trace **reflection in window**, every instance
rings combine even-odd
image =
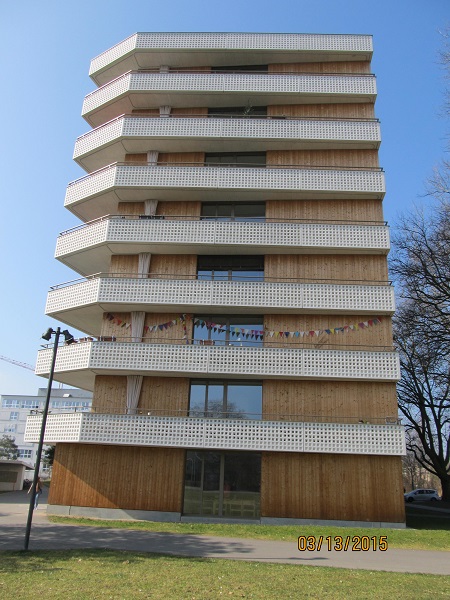
[[[190,404],[189,415],[195,417],[250,419],[262,419],[262,384],[258,382],[228,381],[224,382],[213,380],[193,380],[190,386]]]
[[[183,512],[187,515],[207,516],[254,519],[260,517],[261,459],[261,454],[254,452],[227,452],[187,451],[186,456],[186,463]]]
[[[266,152],[248,153],[205,153],[205,165],[220,166],[234,166],[257,167],[266,166]]]
[[[212,315],[195,315],[193,320],[194,324],[194,343],[202,345],[252,346],[263,346],[263,318],[262,316]]]
[[[265,203],[203,203],[201,210],[201,219],[204,220],[208,219],[222,221],[240,221],[244,222],[257,221],[263,221],[265,217]]]
[[[197,275],[199,280],[235,280],[264,281],[264,256],[256,256],[238,255],[236,256],[198,256],[197,265]]]

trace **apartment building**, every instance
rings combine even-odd
[[[401,457],[405,452],[404,431],[397,419],[396,385],[400,365],[392,344],[393,289],[388,278],[389,229],[383,219],[384,175],[378,161],[381,128],[375,116],[376,78],[371,72],[372,38],[366,35],[215,33],[137,33],[92,60],[90,74],[97,88],[84,99],[82,114],[92,129],[76,140],[74,158],[87,174],[68,186],[64,205],[81,220],[80,226],[59,235],[55,256],[83,279],[50,289],[45,313],[85,333],[82,339],[58,349],[55,379],[93,391],[92,413],[50,414],[45,439],[57,446],[49,504],[51,512],[181,521],[238,519],[264,523],[334,522],[402,526],[404,517]],[[49,376],[52,348],[39,352],[37,374]],[[28,437],[37,437],[39,416],[29,419]]]
[[[33,470],[36,461],[37,443],[24,441],[25,431],[28,416],[33,413],[37,414],[43,411],[47,394],[47,388],[39,388],[36,395],[11,395],[5,394],[0,396],[0,437],[5,435],[13,439],[18,448],[19,454],[18,458],[26,463]],[[92,403],[92,392],[71,388],[52,388],[49,406],[50,411],[62,412],[89,411]],[[41,474],[46,474],[47,466],[41,462]]]

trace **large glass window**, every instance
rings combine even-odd
[[[203,203],[201,210],[201,219],[205,220],[208,219],[222,221],[241,221],[245,222],[252,221],[263,221],[265,217],[265,203],[230,203]]]
[[[192,380],[190,388],[190,396],[189,415],[195,417],[229,418],[240,419],[262,419],[262,382],[230,381],[223,382],[215,380]]]
[[[213,166],[231,166],[260,167],[266,165],[266,152],[248,153],[244,152],[242,153],[205,153],[205,164]]]
[[[189,515],[255,519],[260,517],[260,506],[261,458],[260,453],[246,452],[222,452],[188,451],[186,458],[184,501],[183,513]]]
[[[264,256],[250,256],[246,255],[226,256],[218,256],[210,255],[208,256],[198,256],[197,263],[197,275],[199,280],[239,280],[262,281],[264,278]]]
[[[256,106],[246,105],[248,106],[232,107],[216,107],[208,109],[208,115],[211,117],[231,117],[263,117],[267,116],[267,106]]]
[[[194,343],[202,345],[256,346],[261,346],[263,343],[263,316],[213,315],[194,315]]]

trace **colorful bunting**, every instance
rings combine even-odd
[[[304,337],[318,337],[323,334],[334,335],[341,333],[347,333],[351,331],[356,331],[370,327],[381,323],[381,317],[377,317],[367,321],[338,327],[321,330],[299,331],[275,331],[261,330],[233,327],[229,330],[230,335],[262,340],[265,337],[275,338]],[[182,323],[184,333],[183,338],[188,340],[187,331],[187,321],[193,320],[194,325],[211,330],[217,333],[222,333],[226,332],[226,325],[202,320],[197,318],[192,319],[189,315],[183,314],[176,319],[163,323],[144,327],[144,332],[166,331],[173,326]],[[130,328],[132,324],[115,317],[110,313],[106,313],[105,318],[121,327]]]

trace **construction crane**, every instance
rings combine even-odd
[[[0,360],[3,360],[7,362],[26,369],[30,370],[34,372],[35,368],[29,364],[14,360],[5,356],[0,355]]]

